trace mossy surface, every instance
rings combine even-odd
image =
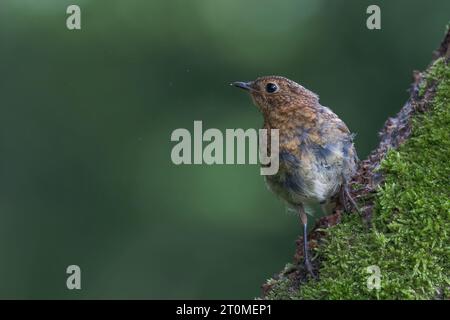
[[[326,236],[313,254],[321,261],[319,281],[311,280],[298,286],[282,273],[279,280],[270,279],[271,289],[265,296],[270,299],[450,299],[450,130],[450,69],[444,59],[440,57],[428,70],[419,86],[420,97],[430,90],[434,92],[432,101],[425,101],[429,105],[427,113],[417,113],[412,120],[412,133],[409,139],[396,150],[389,150],[379,169],[383,174],[384,180],[376,194],[372,219],[372,227],[368,228],[359,215],[355,213],[344,216],[342,223],[325,230]],[[381,274],[381,289],[368,290],[367,281],[371,275],[366,268],[374,265],[379,267]]]

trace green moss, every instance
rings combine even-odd
[[[321,262],[320,281],[309,281],[298,289],[290,292],[292,285],[286,277],[272,283],[274,288],[268,295],[269,299],[417,299],[450,298],[450,160],[450,69],[443,59],[439,59],[430,68],[425,76],[422,95],[432,87],[436,90],[429,113],[414,116],[412,135],[399,149],[389,151],[381,166],[385,179],[376,196],[373,217],[373,227],[368,229],[357,214],[347,215],[340,224],[325,230],[328,234],[315,253]],[[371,274],[367,272],[367,267],[377,265],[381,272],[381,290],[368,290],[367,279]]]

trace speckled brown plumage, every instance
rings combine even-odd
[[[350,131],[342,120],[328,108],[321,105],[316,94],[293,81],[279,76],[267,76],[248,82],[235,82],[234,85],[249,91],[251,98],[263,115],[265,129],[279,129],[279,156],[280,164],[278,172],[274,175],[264,177],[269,189],[282,198],[289,207],[299,212],[306,231],[307,220],[305,211],[311,204],[319,203],[326,207],[330,199],[339,192],[342,186],[346,186],[356,169],[357,157]],[[307,269],[311,270],[307,256],[305,256]],[[312,210],[306,210],[309,214],[313,214]]]

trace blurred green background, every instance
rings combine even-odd
[[[177,128],[193,129],[193,120],[203,120],[204,128],[259,128],[263,120],[243,92],[228,87],[231,80],[250,80],[262,75],[284,75],[320,94],[322,104],[331,107],[357,135],[356,144],[360,158],[364,158],[377,143],[377,133],[388,116],[395,114],[406,100],[413,69],[424,69],[442,38],[450,9],[449,0],[345,1],[293,0],[273,1],[254,0],[128,1],[1,0],[0,8],[0,298],[251,298],[260,294],[260,285],[293,258],[295,239],[301,231],[296,217],[287,213],[282,203],[267,191],[256,165],[174,166],[170,159],[170,133]],[[77,3],[82,9],[82,31],[69,31],[66,27],[66,7]],[[82,291],[66,290],[66,266],[76,264],[82,268]],[[382,30],[372,32],[366,28],[366,9],[371,3],[381,6]]]

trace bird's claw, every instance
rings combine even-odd
[[[345,211],[350,213],[352,208],[356,210],[359,214],[360,213],[360,209],[351,195],[348,189],[348,185],[342,186],[341,201]],[[351,205],[351,207],[347,206],[349,201]]]
[[[309,260],[310,259],[305,259],[304,264],[306,271],[310,274],[313,279],[317,279],[317,275],[314,273],[312,264],[311,263]]]

